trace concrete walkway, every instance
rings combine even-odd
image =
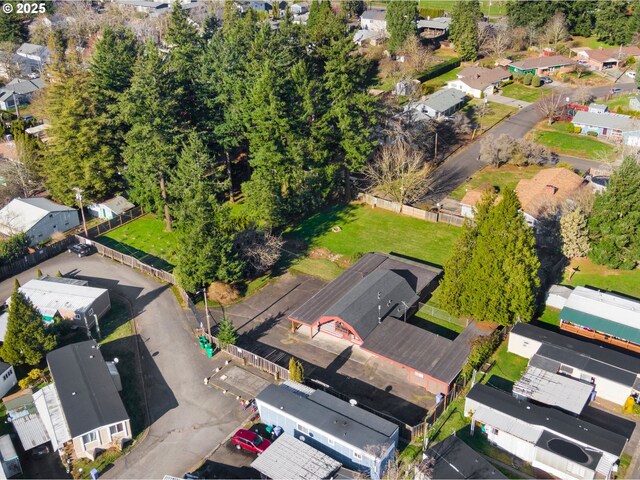
[[[532,104],[528,102],[508,97],[498,94],[488,97],[489,102],[493,102],[502,104],[516,108],[524,108]]]

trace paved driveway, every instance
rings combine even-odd
[[[172,291],[166,286],[138,272],[97,255],[81,258],[64,253],[39,265],[43,273],[55,274],[59,270],[64,274],[72,274],[88,279],[91,285],[107,287],[130,301],[135,312],[141,348],[143,369],[150,410],[151,426],[147,436],[102,476],[108,478],[162,478],[165,474],[180,476],[190,470],[218,444],[236,429],[246,414],[239,409],[236,400],[204,385],[203,379],[211,374],[213,363],[201,354]],[[13,278],[0,283],[0,298],[8,298],[13,287]],[[35,268],[17,276],[22,284],[35,277]]]

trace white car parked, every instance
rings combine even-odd
[[[626,74],[628,76],[631,78],[635,79],[636,77],[636,72],[632,70],[631,71],[627,71]]]

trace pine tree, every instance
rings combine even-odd
[[[27,298],[15,287],[11,299],[7,328],[3,344],[0,348],[0,356],[6,362],[15,366],[24,364],[35,365],[41,362],[46,353],[54,349],[56,345],[56,336],[47,333],[40,314],[28,298]]]
[[[223,317],[218,326],[217,337],[223,350],[227,345],[235,345],[237,341],[237,336],[235,328],[233,324],[227,317]]]
[[[21,15],[17,13],[16,5],[18,2],[14,0],[4,0],[2,5],[10,5],[12,8],[11,13],[0,12],[0,42],[20,43],[24,41],[28,38],[28,34],[27,25]]]
[[[590,258],[599,264],[604,264],[611,268],[632,269],[636,267],[640,258],[640,188],[640,166],[634,157],[626,157],[621,165],[613,174],[605,192],[599,194],[596,198],[589,222],[589,228],[591,243]]]
[[[51,65],[52,82],[45,91],[45,106],[50,126],[48,133],[50,140],[47,144],[41,167],[47,188],[54,199],[68,205],[76,203],[74,188],[82,189],[85,200],[97,200],[119,189],[121,185],[118,173],[121,167],[120,158],[111,141],[111,133],[105,122],[98,115],[98,103],[92,91],[90,73],[83,65],[72,43],[69,49],[71,53],[67,56],[62,52],[54,51],[54,57],[59,59]]]
[[[464,60],[472,61],[476,59],[478,51],[478,30],[477,23],[481,15],[479,0],[473,0],[469,1],[457,1],[452,12],[452,18],[451,33],[450,37],[454,44],[459,56]]]
[[[395,1],[389,3],[386,11],[387,29],[390,35],[388,46],[391,51],[395,51],[402,46],[410,35],[415,35],[417,30],[417,20],[418,16],[417,9],[417,1],[411,0]]]
[[[341,0],[342,7],[346,13],[350,17],[355,17],[360,16],[364,12],[365,8],[365,2],[362,0]]]
[[[477,209],[473,224],[467,224],[463,235],[456,244],[452,255],[445,265],[445,276],[441,283],[443,306],[454,315],[471,317],[480,320],[492,321],[505,325],[512,325],[518,320],[526,322],[532,319],[535,311],[535,297],[540,284],[538,274],[540,264],[536,254],[533,232],[525,223],[516,194],[510,190],[505,192],[503,200],[496,204],[495,193],[485,194]]]
[[[568,259],[586,256],[589,251],[588,224],[587,216],[582,211],[579,207],[565,215],[560,220],[560,230],[562,242],[562,252]]]
[[[178,110],[177,101],[173,94],[171,81],[164,72],[164,63],[157,48],[152,42],[148,42],[145,47],[135,66],[131,86],[121,98],[120,105],[124,120],[130,128],[125,136],[126,144],[123,155],[127,165],[126,176],[129,183],[131,199],[148,211],[164,215],[167,230],[171,230],[170,200],[167,193],[167,187],[182,137],[179,125],[180,119],[175,115]]]
[[[90,66],[92,87],[100,102],[112,102],[118,99],[119,95],[129,88],[133,74],[133,70],[138,53],[138,44],[131,30],[122,28],[116,29],[105,27],[96,43]],[[107,105],[102,105],[104,109]]]
[[[623,0],[621,1],[611,2],[607,0],[601,0],[596,11],[595,27],[594,31],[599,40],[615,45],[622,45],[628,42],[630,33],[627,27],[627,19],[622,12],[626,12],[628,8],[628,2]]]

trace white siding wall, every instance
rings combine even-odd
[[[363,19],[361,21],[361,25],[362,29],[373,31],[382,32],[386,32],[386,22],[387,21],[383,20]]]
[[[525,441],[503,431],[497,431],[488,425],[487,430],[487,436],[490,442],[491,442],[510,453],[527,462],[532,462],[535,456],[535,445]]]
[[[80,224],[78,211],[74,210],[68,210],[70,211],[52,212],[42,219],[27,232],[26,232],[31,241],[31,245],[35,245],[50,238],[55,232],[63,232],[73,228]]]
[[[460,79],[448,82],[447,86],[461,91],[476,98],[481,98],[481,90],[472,88],[465,83]]]
[[[610,401],[622,406],[631,393],[631,387],[623,385],[605,378],[595,377],[595,381],[597,398],[601,398]]]
[[[0,377],[0,397],[4,397],[16,384],[17,382],[13,366],[10,366]]]
[[[509,334],[508,345],[508,351],[528,359],[531,359],[537,352],[541,345],[541,342],[536,341],[512,332]]]

